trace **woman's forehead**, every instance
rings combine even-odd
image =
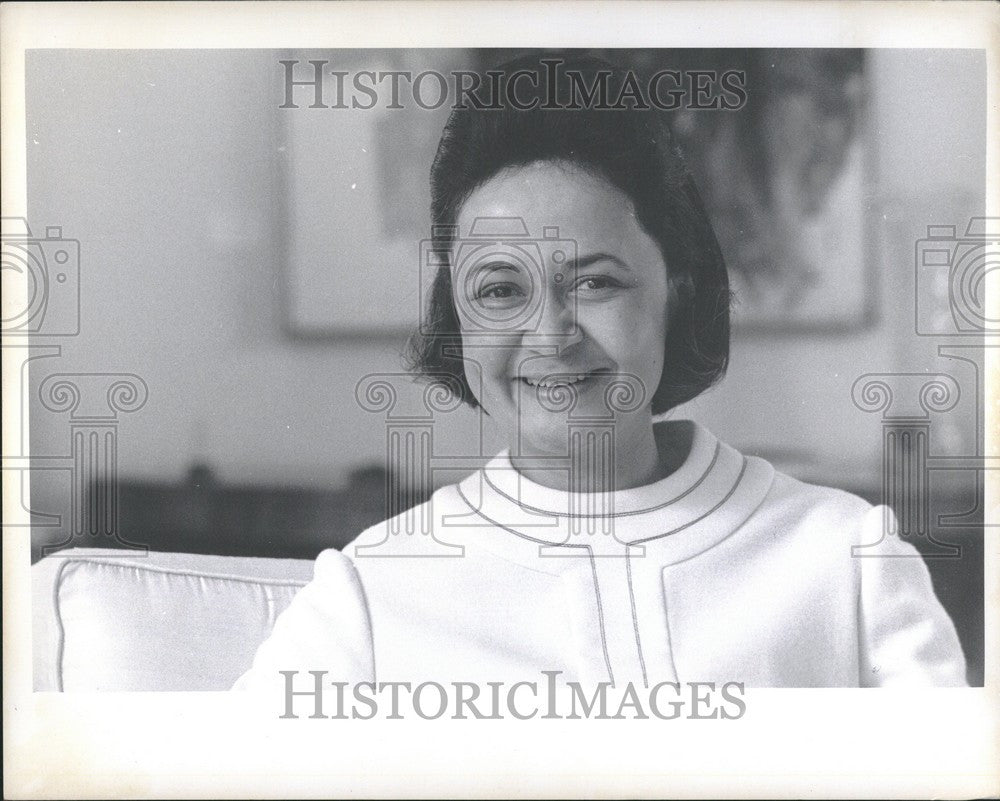
[[[636,231],[638,226],[630,199],[619,189],[579,167],[561,163],[541,162],[521,167],[509,168],[497,174],[473,191],[463,204],[456,220],[459,237],[474,236],[477,231],[508,230],[519,220],[526,236],[542,238],[558,229],[558,235],[596,244],[606,244]]]

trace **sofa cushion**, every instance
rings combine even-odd
[[[106,549],[71,549],[46,558],[32,567],[34,636],[34,685],[36,690],[89,691],[157,691],[227,690],[250,665],[258,645],[267,637],[278,614],[284,610],[296,592],[312,578],[313,561],[157,553],[144,554]]]

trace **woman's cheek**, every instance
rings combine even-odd
[[[614,308],[609,307],[602,316],[599,335],[607,350],[620,362],[631,362],[642,357],[642,347],[649,341],[651,333],[643,323],[645,312],[640,304],[632,303],[617,304]]]

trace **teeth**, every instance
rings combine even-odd
[[[560,386],[566,386],[580,382],[588,376],[585,374],[578,374],[574,376],[565,376],[558,379],[545,379],[538,381],[534,381],[524,377],[525,382],[532,386],[540,386],[544,388],[552,388]]]

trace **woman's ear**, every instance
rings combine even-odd
[[[668,321],[676,319],[679,311],[684,305],[690,302],[694,294],[694,282],[689,272],[669,272],[668,277]]]
[[[680,299],[689,299],[694,293],[694,282],[692,277],[689,272],[685,271],[678,275],[676,274],[672,275]]]

